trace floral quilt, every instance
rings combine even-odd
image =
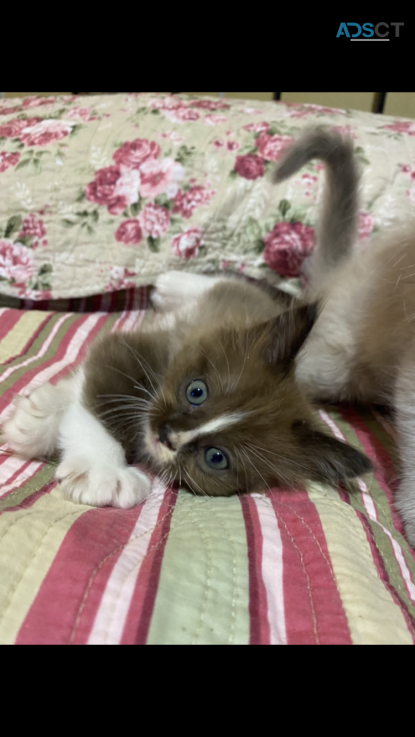
[[[152,284],[160,272],[172,268],[203,272],[221,269],[245,271],[249,275],[277,281],[297,279],[304,258],[311,253],[315,240],[315,227],[324,178],[323,166],[318,162],[310,163],[295,179],[277,186],[271,185],[271,169],[288,143],[307,125],[326,123],[352,136],[363,171],[359,238],[367,241],[376,232],[406,220],[415,206],[415,122],[353,111],[306,105],[248,101],[145,93],[124,93],[83,98],[74,97],[9,99],[0,101],[0,294],[31,300],[66,299],[100,294]]]

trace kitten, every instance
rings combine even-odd
[[[357,247],[357,181],[351,143],[341,139],[336,132],[319,128],[306,133],[285,156],[275,171],[275,182],[281,181],[292,175],[311,159],[318,158],[327,161],[328,183],[317,248],[311,262],[311,279],[305,298],[311,300],[319,299],[323,306],[319,317],[297,358],[296,377],[307,396],[333,402],[341,400],[389,404],[394,410],[402,468],[401,479],[395,503],[402,517],[408,541],[415,546],[415,229],[410,227],[374,239],[364,251]]]
[[[100,506],[132,507],[148,495],[151,486],[147,474],[127,463],[140,463],[148,471],[161,475],[166,483],[179,482],[195,493],[217,496],[259,491],[275,486],[297,488],[310,479],[333,483],[371,471],[371,464],[362,453],[322,432],[319,421],[295,374],[296,358],[317,318],[317,302],[296,304],[279,291],[265,285],[225,276],[207,277],[172,271],[159,277],[152,300],[158,314],[152,327],[132,333],[114,333],[95,342],[76,374],[54,386],[48,384],[15,401],[14,414],[3,428],[4,436],[11,448],[27,457],[52,454],[57,448],[62,453],[56,476],[66,497],[76,502]],[[340,160],[317,149],[313,154],[326,159],[330,177],[336,179],[345,159],[357,183],[350,144],[338,137]],[[330,261],[341,261],[346,243]],[[297,165],[294,153],[287,161],[288,169]],[[339,196],[340,213],[343,204]]]

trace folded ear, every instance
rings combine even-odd
[[[264,356],[265,360],[276,368],[285,371],[289,370],[291,364],[304,342],[314,324],[318,314],[318,306],[316,302],[312,304],[294,308],[287,310],[269,323],[270,328],[267,338]]]
[[[292,429],[300,444],[300,453],[303,453],[304,463],[310,471],[309,477],[320,481],[324,480],[330,483],[336,483],[344,479],[356,477],[373,470],[372,462],[361,452],[350,446],[310,427],[307,423],[294,423]]]

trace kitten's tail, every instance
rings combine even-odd
[[[336,130],[320,126],[307,131],[289,148],[277,166],[274,175],[274,182],[279,183],[291,176],[311,160],[320,159],[326,163],[326,182],[323,200],[324,204],[319,220],[317,244],[312,260],[312,282],[318,281],[345,260],[349,256],[357,236],[359,171],[353,151],[353,143],[351,139],[341,136]]]

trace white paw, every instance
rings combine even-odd
[[[151,300],[154,309],[159,312],[166,312],[174,309],[179,306],[185,297],[184,279],[187,275],[182,272],[171,271],[158,276],[155,289],[152,293]]]
[[[47,384],[34,391],[29,397],[17,396],[13,403],[14,412],[9,420],[4,424],[2,433],[4,439],[14,451],[26,457],[30,458],[40,455],[50,455],[55,450],[61,412],[59,388]]]
[[[60,489],[65,498],[74,502],[98,507],[109,506],[125,509],[129,509],[139,504],[149,495],[151,488],[151,481],[147,476],[137,469],[130,466],[92,465],[85,462],[66,459],[58,467],[55,475],[60,483]]]
[[[151,299],[154,309],[160,312],[167,312],[181,308],[190,300],[195,300],[204,292],[212,288],[218,279],[207,276],[188,273],[181,271],[170,271],[160,275],[156,281],[155,289],[151,295]]]

